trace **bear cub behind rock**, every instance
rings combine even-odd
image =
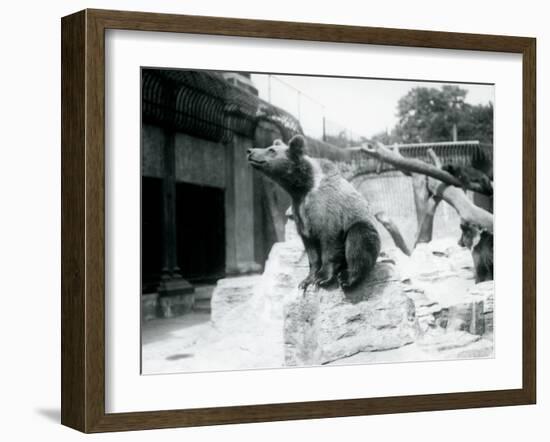
[[[298,232],[304,244],[308,258],[310,270],[308,275],[300,284],[300,288],[306,290],[309,285],[326,288],[332,285],[338,280],[342,289],[351,289],[363,280],[374,266],[380,251],[380,239],[366,199],[347,181],[340,175],[338,169],[331,161],[308,157],[305,152],[306,145],[304,137],[296,134],[289,142],[288,146],[279,140],[274,141],[273,145],[263,149],[259,148],[247,149],[248,161],[255,168],[273,180],[290,194],[292,201],[292,209]]]

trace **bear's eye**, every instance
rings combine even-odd
[[[268,147],[268,151],[270,154],[274,154],[276,151],[275,149],[270,147],[269,149]]]

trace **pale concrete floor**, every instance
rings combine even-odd
[[[142,330],[143,373],[147,374],[231,370],[258,368],[283,368],[284,364],[282,355],[277,355],[273,350],[283,347],[282,335],[269,333],[270,326],[266,328],[264,336],[256,336],[250,333],[230,335],[220,334],[212,324],[209,313],[201,312],[193,312],[176,318],[150,320],[145,323]],[[401,348],[375,352],[363,352],[333,362],[328,365],[341,365],[452,360],[493,357],[493,342],[492,335],[473,342],[443,351],[437,351],[414,343]],[[265,354],[258,351],[257,338],[263,349]],[[457,332],[457,335],[470,335],[464,332]]]
[[[284,359],[283,351],[284,347],[281,322],[268,318],[260,319],[261,327],[258,323],[257,310],[252,309],[249,313],[237,311],[230,322],[231,328],[221,330],[212,323],[209,312],[195,311],[177,318],[151,320],[145,323],[142,332],[142,371],[143,375],[152,374],[215,371],[282,367]]]
[[[170,338],[174,334],[184,329],[204,324],[208,324],[210,320],[210,313],[201,311],[193,311],[184,315],[172,318],[156,319],[145,321],[142,325],[142,345],[146,345],[154,342],[163,341]]]

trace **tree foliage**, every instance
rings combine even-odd
[[[467,91],[457,86],[445,85],[440,89],[432,87],[415,87],[399,100],[397,108],[398,124],[389,132],[383,132],[376,135],[372,138],[385,144],[448,141],[453,140],[453,127],[456,126],[457,140],[477,140],[483,143],[493,143],[493,105],[471,105],[465,101]]]

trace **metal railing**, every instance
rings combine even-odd
[[[299,121],[290,113],[260,98],[233,85],[226,81],[221,73],[209,71],[146,69],[142,70],[142,119],[144,123],[150,123],[174,129],[200,138],[218,142],[230,140],[233,134],[238,134],[252,138],[259,119],[266,119],[276,124],[286,138],[296,133],[303,133]]]

